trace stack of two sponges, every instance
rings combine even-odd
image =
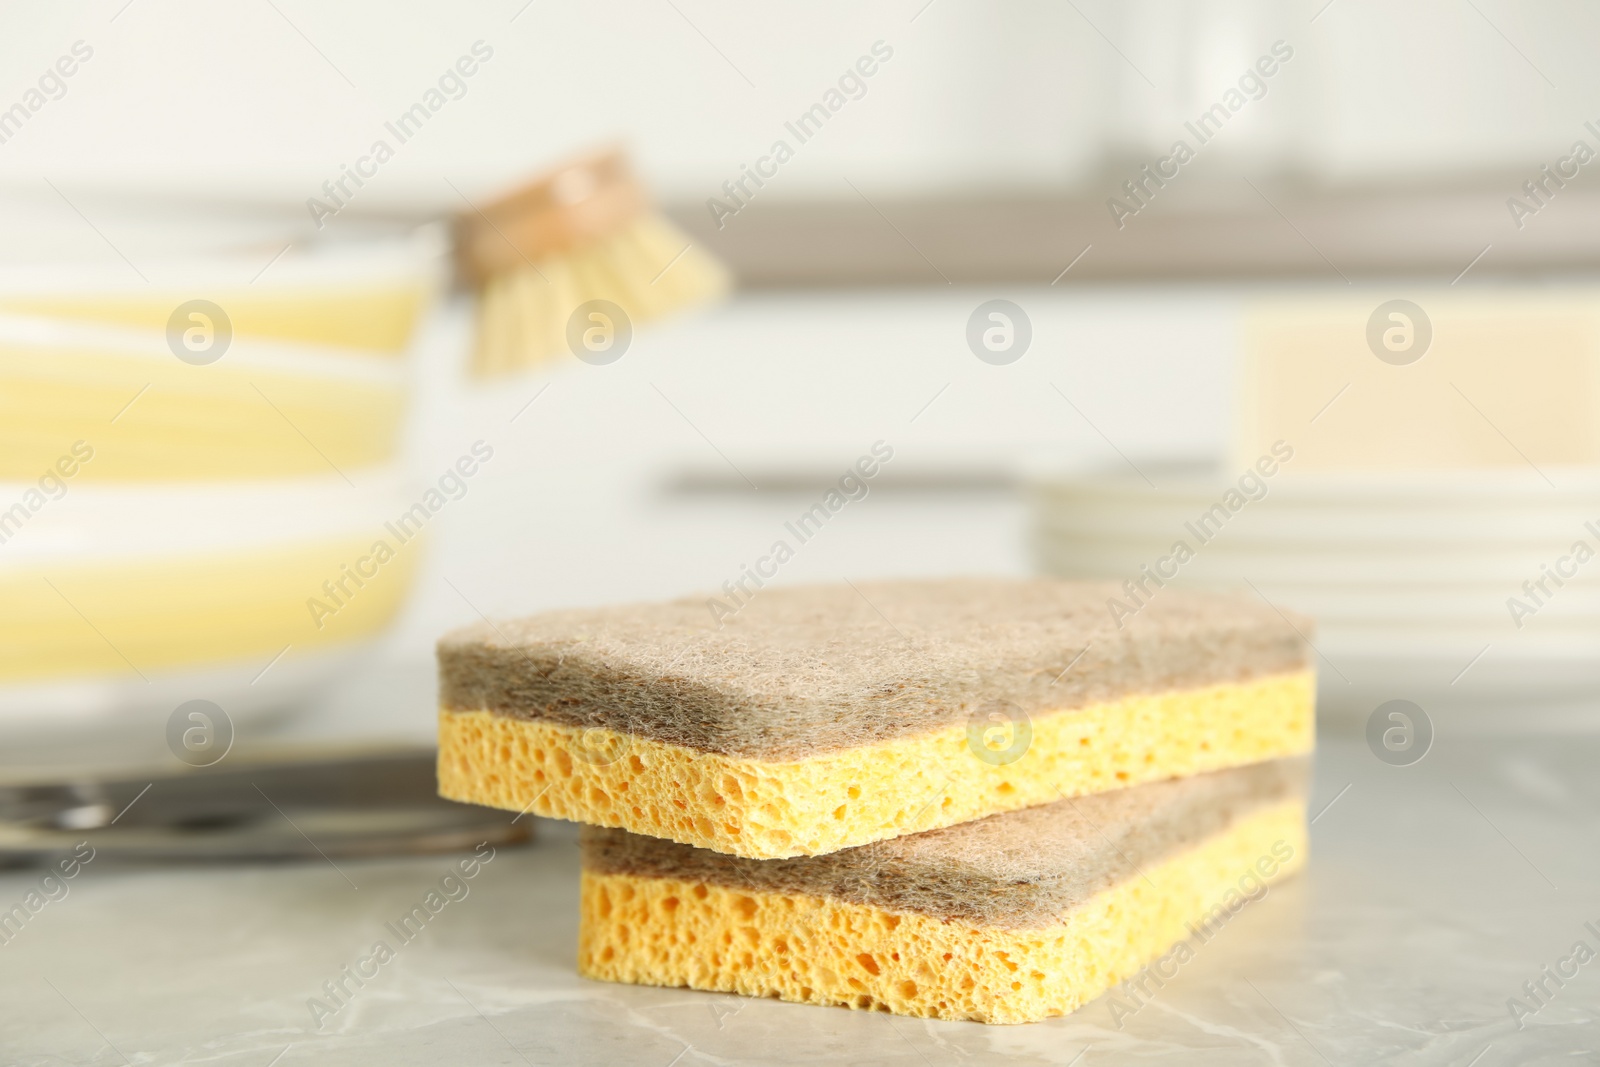
[[[584,822],[579,968],[587,977],[997,1023],[1023,1022],[1072,1011],[1159,956],[1254,889],[1298,869],[1305,857],[1304,758],[1312,746],[1314,686],[1302,632],[1268,606],[1166,590],[1120,629],[1106,620],[1107,586],[1051,581],[949,580],[767,590],[719,623],[700,601],[554,614],[460,631],[441,642],[441,794],[456,799]]]

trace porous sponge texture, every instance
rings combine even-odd
[[[1018,1024],[1070,1012],[1136,972],[1179,941],[1240,908],[1246,897],[1300,869],[1306,858],[1305,803],[1296,798],[1260,809],[1199,844],[1129,876],[1045,926],[1011,928],[938,918],[918,912],[889,910],[816,895],[757,891],[693,880],[586,871],[582,874],[579,969],[586,977],[612,981],[721,991],[908,1015]]]
[[[1031,737],[1019,755],[1010,759],[1017,726],[990,738],[963,725],[790,761],[746,760],[606,730],[576,727],[479,711],[442,711],[440,718],[439,788],[445,798],[626,830],[756,860],[816,855],[1076,796],[1302,754],[1314,744],[1314,679],[1308,671],[1178,691],[1137,695],[1030,719]]]

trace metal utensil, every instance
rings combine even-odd
[[[11,771],[0,776],[0,866],[33,863],[64,853],[87,840],[99,858],[196,861],[280,859],[411,854],[469,849],[485,841],[496,846],[520,843],[532,836],[532,818],[444,800],[436,795],[434,751],[428,747],[328,751],[300,749],[236,754],[221,765],[198,769],[67,773],[32,776]]]

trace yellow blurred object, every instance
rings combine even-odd
[[[422,550],[415,521],[405,520],[418,499],[396,462],[406,410],[411,339],[437,287],[442,235],[437,227],[401,238],[296,246],[262,238],[216,250],[110,264],[49,259],[0,267],[0,605],[0,729],[69,730],[89,722],[141,731],[166,720],[176,706],[201,694],[236,718],[290,709],[358,663],[402,605]]]
[[[331,599],[321,583],[343,577],[342,566],[370,555],[375,537],[349,536],[313,543],[109,560],[79,560],[50,567],[48,577],[16,567],[0,571],[0,600],[8,609],[0,615],[0,683],[150,671],[249,658],[265,662],[289,644],[300,653],[373,635],[395,615],[409,586],[421,543],[391,544],[395,553],[360,587],[345,583],[351,595]],[[312,613],[307,602],[313,599],[336,610]]]
[[[399,367],[345,352],[235,340],[220,361],[196,366],[175,358],[162,335],[0,316],[0,481],[36,479],[72,441],[83,440],[98,451],[96,460],[82,468],[82,481],[189,481],[224,478],[254,478],[339,472],[384,462],[396,452],[404,407],[404,381]]]
[[[310,287],[299,289],[222,289],[210,293],[210,298],[227,310],[236,336],[341,347],[383,356],[403,353],[430,294],[423,285],[397,283],[368,288]],[[187,291],[162,290],[131,295],[91,294],[0,294],[0,311],[165,331],[173,309],[191,297]]]
[[[478,375],[508,374],[549,358],[570,347],[569,330],[573,314],[590,301],[607,301],[619,307],[626,322],[598,321],[606,331],[632,330],[630,326],[724,294],[731,284],[724,268],[663,218],[648,210],[644,193],[620,151],[607,151],[569,163],[479,210],[464,213],[456,219],[456,259],[461,275],[481,291],[472,367]]]
[[[1250,309],[1242,326],[1242,358],[1233,468],[1244,470],[1281,439],[1294,448],[1293,476],[1324,471],[1433,470],[1600,464],[1600,301],[1593,292],[1479,293],[1434,290],[1399,298],[1388,292],[1362,297],[1279,299]]]

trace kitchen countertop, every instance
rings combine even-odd
[[[1012,1027],[921,1020],[696,992],[593,984],[575,974],[578,858],[572,826],[542,822],[536,845],[501,851],[345,1005],[317,1028],[307,1002],[376,941],[451,868],[459,856],[226,867],[142,868],[91,862],[0,951],[0,1054],[5,1064],[469,1064],[688,1066],[694,1064],[1119,1064],[1168,1058],[1187,1064],[1514,1064],[1600,1062],[1600,962],[1589,962],[1518,1029],[1506,1003],[1582,941],[1599,950],[1600,866],[1600,737],[1490,738],[1457,736],[1441,721],[1432,752],[1411,767],[1381,763],[1358,737],[1326,738],[1319,752],[1310,869],[1244,910],[1119,1028],[1106,997],[1063,1019]],[[0,909],[20,901],[44,873],[29,869],[0,874]]]

